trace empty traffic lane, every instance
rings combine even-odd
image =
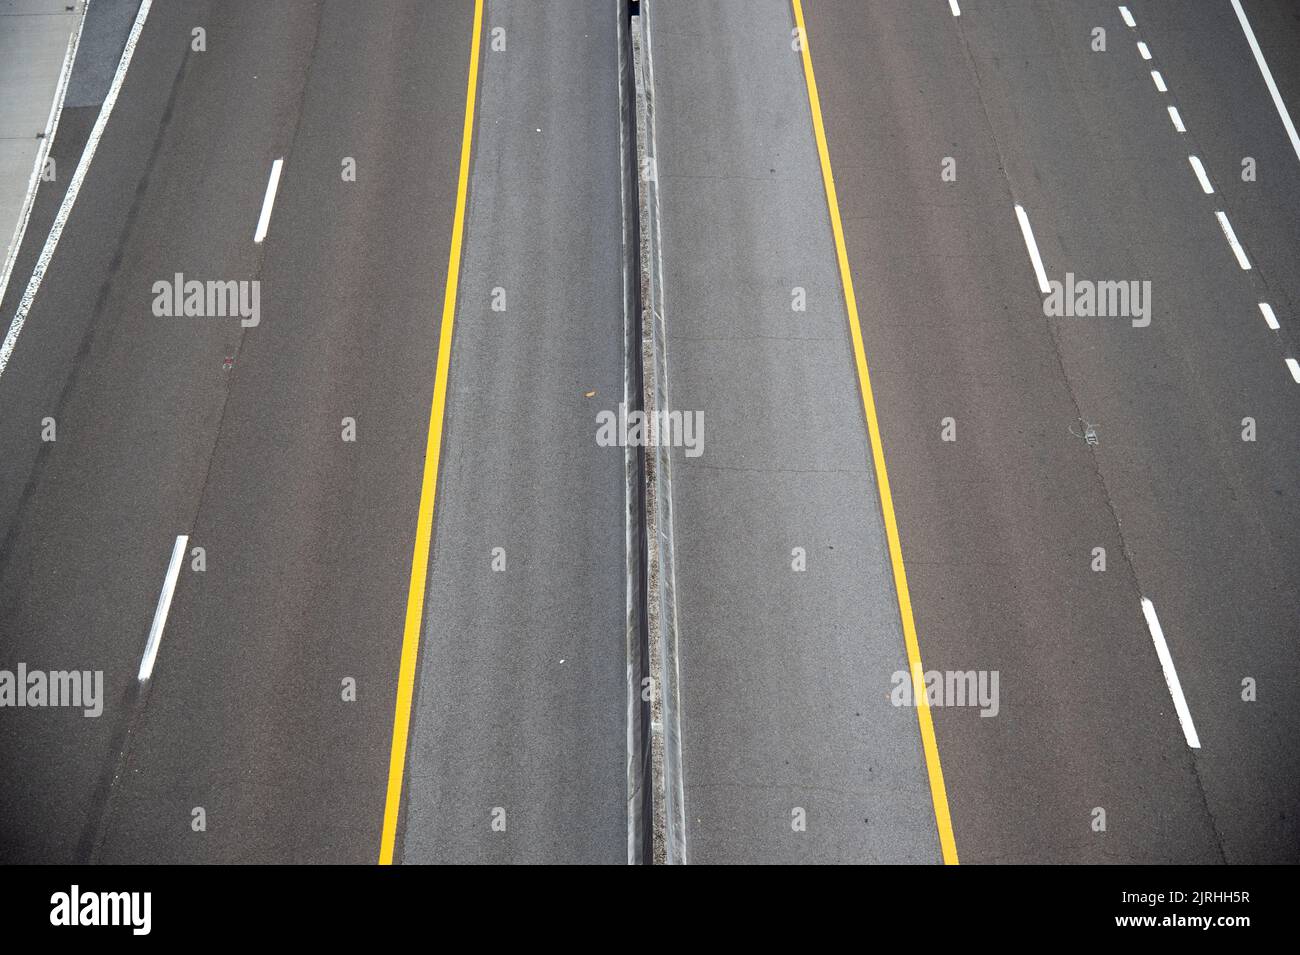
[[[624,450],[597,444],[598,413],[616,409],[624,394],[624,304],[617,4],[486,4],[479,111],[431,553],[411,732],[400,859],[406,862],[627,862],[629,853],[627,760],[626,517]]]

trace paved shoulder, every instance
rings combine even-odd
[[[657,3],[649,23],[655,76],[670,401],[703,425],[700,442],[673,450],[685,801],[689,857],[695,862],[938,862],[939,844],[915,709],[890,704],[895,675],[909,670],[805,84],[789,5],[771,0],[760,3]]]

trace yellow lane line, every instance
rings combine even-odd
[[[401,655],[379,864],[392,864],[399,816],[428,565],[445,409],[470,166],[480,48],[483,0],[475,0],[475,4],[458,185],[441,323],[433,398],[428,433]]]
[[[863,343],[859,317],[818,95],[808,36],[800,0],[791,0],[801,42],[804,73],[846,304],[864,412],[868,429],[909,664],[912,673],[913,689],[943,861],[947,864],[957,864],[958,860],[944,780],[924,680],[920,654],[876,410]]]

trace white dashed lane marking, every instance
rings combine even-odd
[[[1148,598],[1142,597],[1141,604],[1176,712],[1187,743],[1192,749],[1200,749],[1200,743],[1163,631],[1152,602]]]
[[[261,243],[267,234],[272,211],[283,166],[283,158],[278,158],[273,163],[265,195],[254,238],[254,243]]]

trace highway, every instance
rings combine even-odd
[[[149,13],[114,113],[0,387],[4,426],[4,535],[0,589],[6,661],[105,671],[105,716],[96,720],[53,709],[5,711],[4,780],[0,785],[5,858],[30,861],[372,861],[377,858],[402,628],[453,209],[472,19],[464,4],[387,4],[381,15],[357,18],[346,4],[155,4]],[[157,318],[152,283],[179,273],[193,277],[261,281],[260,325],[244,329],[239,318]],[[185,561],[150,685],[138,691],[138,669],[174,543],[181,533],[206,552],[202,574]],[[284,167],[266,239],[253,240],[274,159]],[[194,24],[206,24],[206,52],[190,48]],[[57,441],[40,442],[45,416],[57,419]],[[356,181],[343,180],[343,157],[356,159]],[[356,420],[356,441],[343,441],[343,418]],[[344,702],[344,679],[355,680],[356,702]],[[206,832],[194,832],[194,809],[204,809]],[[396,147],[395,128],[419,148]],[[23,285],[14,280],[4,314]]]
[[[674,860],[692,863],[1296,863],[1300,855],[1300,136],[1300,16],[1282,0],[1077,0],[640,0],[374,0],[91,1],[51,151],[60,173],[35,193],[0,317],[0,862],[645,864],[662,845],[651,808],[672,785],[682,826]],[[665,362],[661,398],[695,428],[670,440],[671,482],[661,483],[631,439],[604,440],[599,422],[638,405],[647,356]],[[18,669],[102,672],[102,714],[6,700],[3,678]],[[656,671],[657,618],[641,604],[663,587],[672,622],[673,674]],[[646,496],[667,492],[671,535],[645,540]],[[653,103],[641,169],[629,116]],[[1078,286],[1121,314],[1079,314]],[[650,301],[664,340],[638,347]],[[1056,282],[1072,308],[1050,315]]]
[[[966,861],[1296,861],[1299,751],[1292,674],[1300,660],[1300,537],[1297,533],[1300,391],[1283,361],[1295,353],[1295,322],[1272,333],[1257,308],[1262,300],[1289,317],[1297,312],[1293,271],[1273,256],[1295,246],[1300,168],[1230,4],[1130,4],[1131,29],[1114,4],[967,3],[941,29],[925,5],[813,2],[806,5],[849,252],[864,320],[927,669],[999,669],[1004,700],[998,718],[982,719],[975,710],[943,709],[935,717],[959,843]],[[1113,318],[1044,319],[1014,205],[1026,209],[1048,274],[1152,282],[1150,326]],[[1278,5],[1250,4],[1256,34],[1273,38],[1268,60],[1282,88],[1300,95],[1294,39]],[[1193,751],[1176,717],[1139,601],[1145,596],[1155,607],[1202,745]],[[1215,217],[1224,210],[1255,260],[1249,273],[1239,268]],[[1217,190],[1204,195],[1187,156],[1200,157]],[[1256,183],[1241,182],[1242,156],[1254,156],[1261,171]],[[939,181],[943,156],[957,158],[956,182]],[[1107,53],[1084,41],[1096,25],[1107,30]],[[1266,430],[1252,443],[1241,440],[1245,416]],[[957,441],[942,442],[940,421],[956,418]],[[1097,445],[1079,439],[1080,418],[1096,427]],[[1106,572],[1092,571],[1094,546],[1107,549]],[[1095,806],[1107,811],[1106,833],[1091,829]],[[1241,700],[1245,678],[1258,682],[1257,702]],[[1177,107],[1187,132],[1180,134],[1166,113]],[[880,65],[865,81],[862,61]]]

